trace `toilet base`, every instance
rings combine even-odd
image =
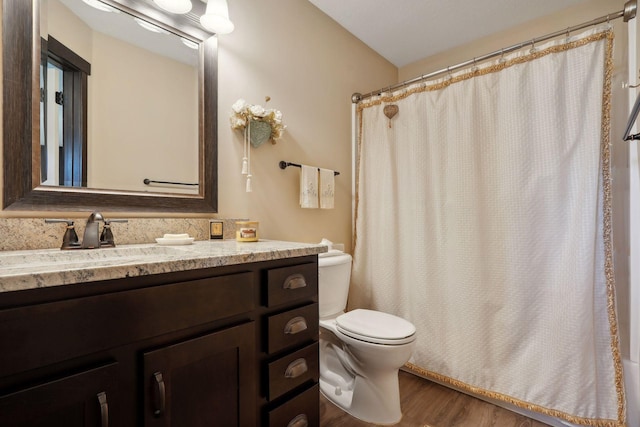
[[[320,388],[320,392],[329,400],[337,406],[346,412],[347,412],[351,405],[353,397],[353,390],[343,390],[338,386],[334,386],[326,381],[322,379],[319,380]]]
[[[344,390],[340,387],[332,384],[320,377],[320,392],[331,402],[350,415],[362,421],[379,425],[394,425],[401,421],[402,417],[399,400],[391,399],[392,401],[386,399],[382,400],[376,399],[382,396],[373,396],[371,392],[376,395],[376,390],[366,387],[357,387],[358,380],[363,381],[363,378],[356,378],[356,387],[352,390]],[[359,397],[367,401],[366,405],[362,400],[359,402],[354,402],[354,390],[358,390]],[[397,388],[397,376],[396,374],[395,383]],[[372,400],[377,400],[377,403],[373,403]],[[389,384],[393,388],[393,384]],[[369,396],[362,396],[366,394]]]
[[[347,413],[363,421],[379,425],[390,425],[398,423],[402,417],[399,388],[398,371],[411,356],[414,341],[396,345],[381,345],[355,339],[338,331],[335,327],[335,320],[320,320],[320,380],[320,390],[325,397]]]

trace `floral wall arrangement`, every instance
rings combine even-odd
[[[251,186],[250,146],[257,148],[269,139],[274,145],[277,140],[281,138],[286,127],[282,121],[282,115],[281,111],[274,109],[267,109],[260,105],[247,103],[244,99],[239,99],[232,106],[232,114],[230,118],[231,129],[244,131],[244,153],[242,161],[242,174],[247,176],[246,187],[246,192],[252,192]],[[270,98],[268,95],[265,99],[265,104],[269,102]]]

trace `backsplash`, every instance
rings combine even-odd
[[[198,240],[209,240],[209,219],[205,218],[132,218],[126,223],[112,223],[111,227],[116,245],[131,244],[154,243],[156,237],[161,237],[166,233],[186,233]],[[0,251],[56,248],[60,247],[66,227],[65,223],[57,223],[51,224],[45,223],[44,218],[0,218]],[[223,223],[224,239],[230,239],[235,238],[235,219],[222,219]],[[87,219],[77,218],[75,224],[76,231],[81,241]]]

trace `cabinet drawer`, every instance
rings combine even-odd
[[[318,427],[320,418],[319,413],[319,386],[316,384],[311,388],[278,407],[269,412],[269,427]]]
[[[319,344],[315,343],[300,350],[290,354],[268,364],[268,379],[269,383],[268,392],[268,399],[272,400],[297,387],[309,381],[314,382],[318,382],[319,372]]]
[[[318,267],[316,263],[310,263],[268,270],[267,306],[271,307],[290,302],[310,299],[316,296],[318,289]]]
[[[117,380],[119,372],[117,361],[112,363],[76,373],[69,373],[65,376],[46,383],[35,385],[19,390],[7,395],[0,395],[0,426],[97,426],[116,425],[120,423],[118,409],[121,396]]]
[[[275,315],[269,316],[267,320],[268,328],[267,352],[271,354],[280,350],[318,339],[319,318],[318,309],[318,304],[312,304],[303,307],[288,311]]]
[[[129,343],[249,312],[255,308],[254,287],[254,275],[249,272],[229,275],[86,297],[5,310],[0,310],[0,342],[11,346],[12,352],[0,351],[0,377],[11,373],[18,372],[123,345]]]

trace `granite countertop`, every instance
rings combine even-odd
[[[72,250],[62,251],[58,249],[11,251],[0,252],[0,292],[6,292],[89,282],[197,269],[312,255],[328,251],[326,245],[264,240],[243,243],[232,240],[213,240],[211,241],[197,241],[190,245],[176,246],[163,246],[156,244],[123,245],[115,248],[105,248],[90,250]]]

